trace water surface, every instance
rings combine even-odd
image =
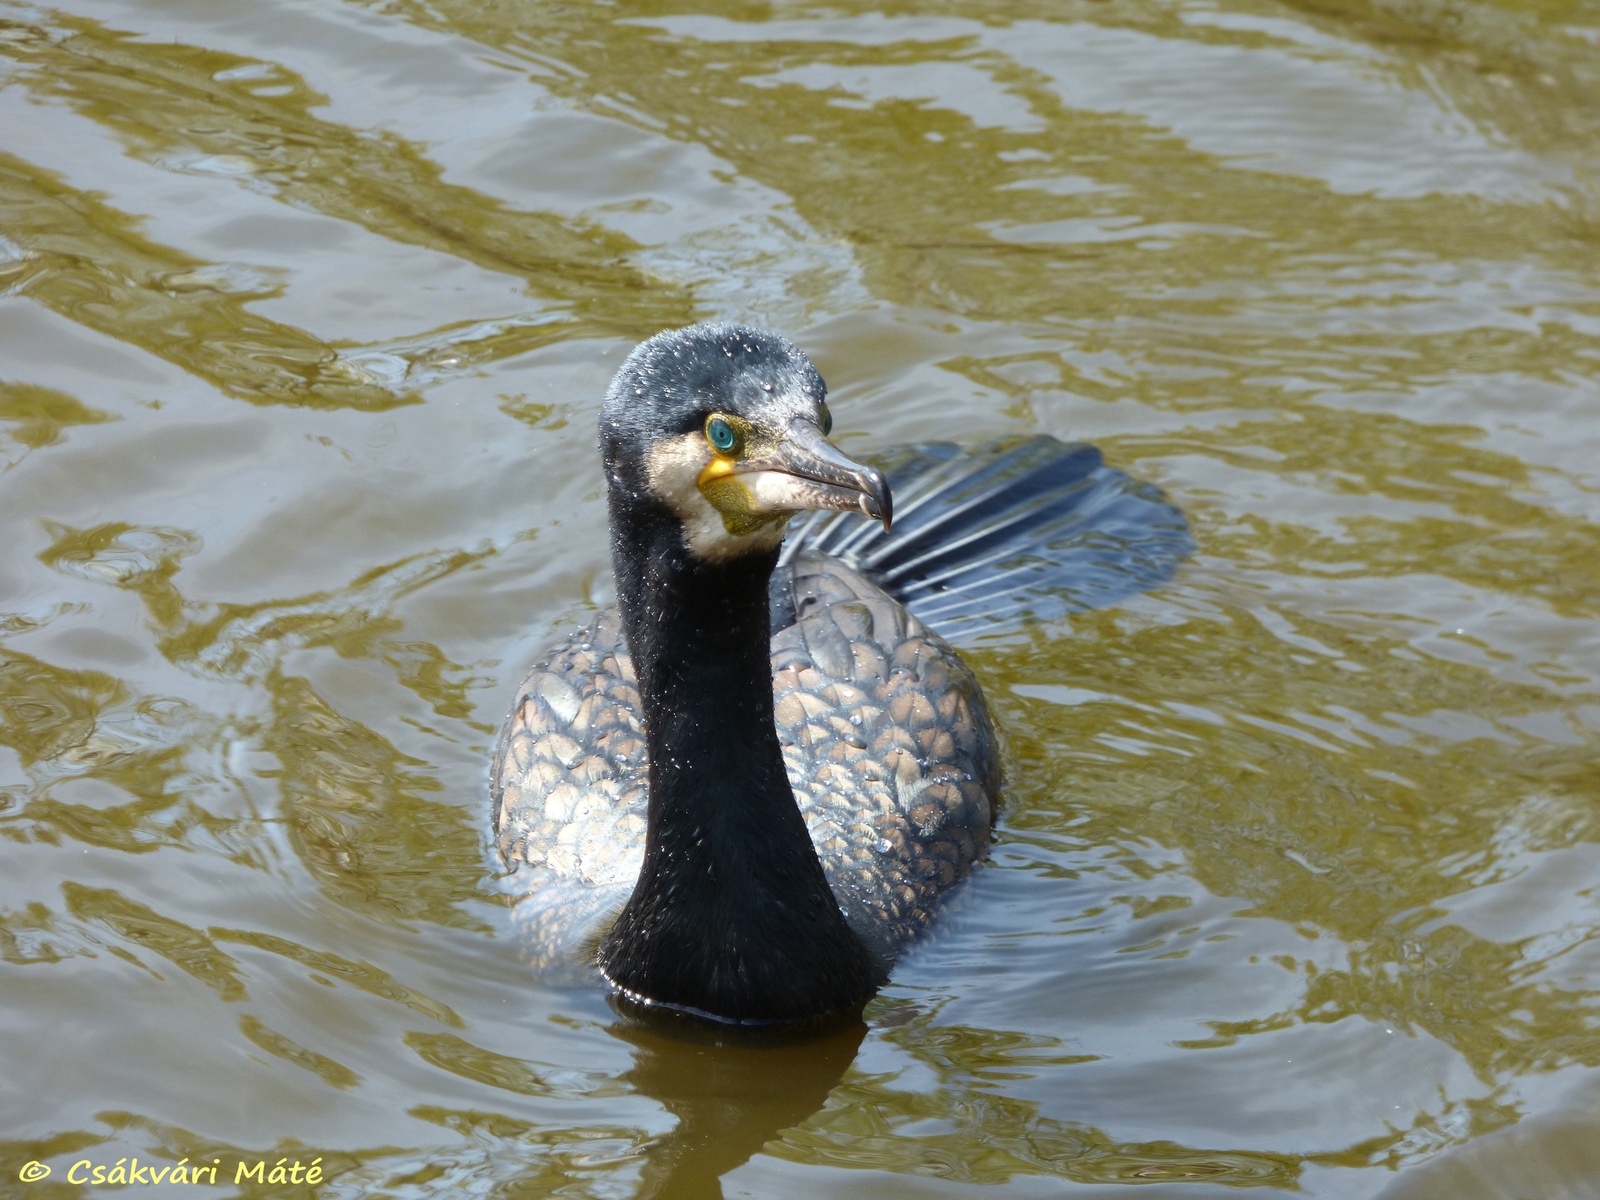
[[[322,1196],[430,1196],[456,1184],[490,1196],[1029,1197],[1218,1197],[1242,1188],[1334,1198],[1588,1195],[1600,1171],[1600,465],[1600,7],[1587,3],[1330,0],[488,4],[478,0],[0,0],[0,973],[5,995],[0,1157],[7,1194],[73,1197],[72,1163],[322,1161]],[[606,380],[638,338],[708,317],[780,328],[815,356],[847,449],[1041,433],[1090,441],[1188,512],[1199,551],[1167,587],[970,652],[1006,736],[1008,789],[994,858],[853,1029],[809,1049],[726,1050],[629,1031],[594,989],[541,986],[516,957],[486,840],[488,750],[516,683],[543,646],[611,597],[592,421]]]

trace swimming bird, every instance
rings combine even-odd
[[[942,899],[987,851],[1002,779],[995,731],[979,682],[941,632],[1013,628],[1030,611],[1079,607],[1162,580],[1190,547],[1182,517],[1153,490],[1101,465],[1098,452],[1043,436],[966,455],[947,444],[904,449],[882,469],[852,459],[833,445],[824,381],[806,355],[785,337],[736,325],[710,324],[660,334],[636,347],[616,375],[601,406],[600,435],[618,604],[549,652],[524,681],[501,736],[491,776],[497,846],[522,896],[513,910],[537,957],[588,953],[621,997],[721,1023],[791,1022],[857,1006],[884,982],[899,950],[927,926]],[[891,479],[903,502],[896,527]]]

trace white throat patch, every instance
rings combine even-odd
[[[715,457],[703,436],[697,430],[660,443],[649,451],[645,464],[648,485],[653,495],[667,505],[681,521],[687,547],[696,557],[710,561],[725,561],[753,551],[770,551],[783,542],[786,520],[775,520],[746,535],[734,535],[728,531],[722,513],[707,499],[698,486],[699,476]]]

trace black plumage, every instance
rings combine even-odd
[[[1189,550],[1182,518],[1154,492],[1101,465],[1095,451],[1040,438],[965,455],[942,445],[901,452],[887,466],[904,517],[892,534],[862,516],[887,517],[889,489],[880,473],[844,458],[819,436],[828,423],[822,380],[800,350],[782,338],[734,326],[702,326],[659,336],[634,351],[609,390],[600,423],[619,604],[552,652],[526,679],[501,738],[493,773],[497,843],[521,894],[516,911],[536,958],[547,963],[596,953],[604,974],[627,995],[729,1021],[787,1021],[857,1004],[885,979],[898,949],[927,925],[940,899],[986,851],[1001,782],[993,728],[978,682],[933,623],[959,633],[1012,629],[1022,618],[1150,585]],[[795,509],[828,508],[807,518],[780,552],[783,520]],[[718,449],[731,427],[739,434],[735,450]]]

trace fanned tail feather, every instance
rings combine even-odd
[[[870,575],[929,627],[951,642],[1018,630],[1026,623],[1098,607],[1163,584],[1194,548],[1185,516],[1156,489],[1104,464],[1097,448],[1041,435],[992,443],[968,452],[949,442],[898,448],[877,459],[894,493],[893,532],[858,514],[816,512],[793,523],[782,557],[785,562],[804,550],[835,556]]]

